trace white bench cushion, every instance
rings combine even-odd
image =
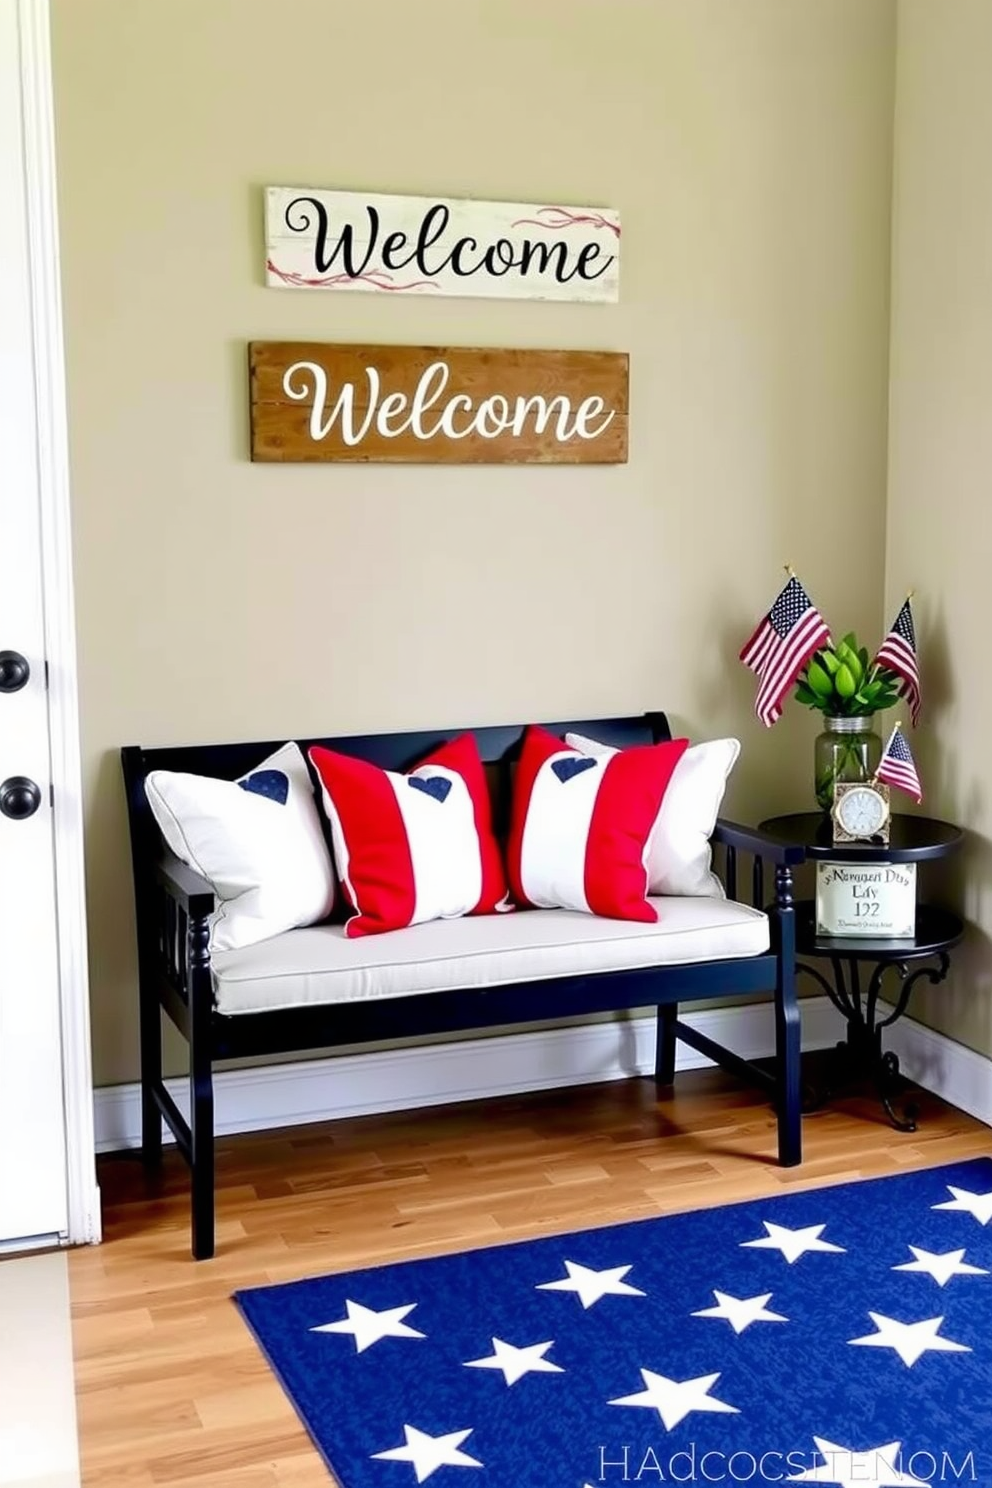
[[[545,909],[508,914],[434,921],[370,937],[347,939],[340,924],[295,929],[247,948],[216,953],[212,959],[217,1011],[228,1015],[324,1004],[369,1001],[419,993],[484,987],[577,974],[731,959],[762,954],[770,947],[767,915],[737,902],[708,898],[652,898],[660,916],[656,925],[605,919],[567,910]]]

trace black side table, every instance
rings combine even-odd
[[[868,1074],[893,1126],[900,1131],[916,1131],[916,1109],[908,1105],[900,1117],[891,1103],[900,1081],[899,1056],[883,1050],[882,1031],[905,1013],[914,986],[923,977],[936,986],[948,976],[951,949],[963,938],[962,919],[947,909],[918,902],[915,937],[892,939],[817,935],[815,902],[803,899],[795,904],[798,954],[830,960],[833,980],[803,961],[796,968],[816,981],[847,1021],[847,1040],[837,1046],[846,1083]],[[831,818],[817,812],[774,817],[761,822],[761,828],[788,845],[804,845],[808,860],[874,864],[915,863],[939,860],[952,854],[962,841],[962,830],[949,823],[920,817],[893,815],[888,844],[833,844]],[[897,979],[893,1012],[879,1018],[879,998],[888,972],[892,971]],[[863,991],[861,965],[872,965]],[[829,1097],[829,1090],[816,1104]]]

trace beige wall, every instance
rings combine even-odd
[[[810,803],[810,720],[793,709],[771,735],[751,719],[752,687],[734,654],[791,560],[836,625],[878,634],[882,608],[894,4],[876,0],[428,0],[360,5],[314,0],[53,0],[84,750],[96,1080],[106,1084],[136,1076],[135,958],[118,746],[625,712],[663,706],[696,737],[738,730],[745,746],[731,804],[745,815]],[[253,467],[246,458],[245,340],[255,337],[622,349],[631,353],[631,461],[618,468]],[[620,305],[607,307],[306,295],[264,289],[261,282],[261,187],[294,184],[605,204],[621,209],[625,235]]]
[[[933,1025],[986,1054],[992,1054],[992,696],[989,684],[989,605],[992,556],[989,498],[992,467],[992,181],[987,165],[992,116],[989,64],[992,57],[992,9],[987,0],[900,0],[896,102],[890,461],[886,590],[892,611],[912,586],[925,684],[925,723],[916,740],[929,811],[968,826],[967,847],[949,885],[974,928],[954,963],[950,985],[920,997],[915,1010]]]

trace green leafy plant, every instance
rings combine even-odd
[[[840,717],[868,716],[894,706],[898,699],[899,679],[891,670],[871,664],[867,649],[859,645],[856,635],[851,631],[836,645],[823,648],[816,653],[799,677],[795,697],[800,704],[828,715]]]

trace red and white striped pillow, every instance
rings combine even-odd
[[[347,898],[355,911],[344,927],[348,938],[378,933],[433,919],[492,913],[510,907],[499,846],[493,833],[489,792],[475,739],[468,733],[442,746],[406,775],[387,771],[362,760],[315,745],[309,755],[321,781],[324,806],[330,823],[337,871]]]
[[[647,862],[652,832],[673,772],[689,743],[685,739],[629,749],[606,756],[594,756],[570,747],[546,731],[533,725],[525,734],[515,781],[507,855],[508,874],[513,895],[522,906],[567,908],[612,918],[649,922],[657,921],[656,909],[647,901]]]
[[[724,886],[712,869],[711,840],[730,773],[740,753],[740,742],[733,737],[690,744],[678,764],[665,796],[652,836],[647,865],[650,895],[726,897]],[[614,749],[578,734],[566,733],[565,743],[587,754],[612,756]]]

